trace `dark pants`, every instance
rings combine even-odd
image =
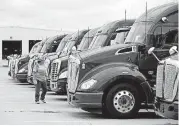
[[[45,97],[47,90],[47,84],[45,83],[43,83],[39,81],[37,81],[37,83],[35,87],[35,101],[39,101],[40,94],[40,88],[42,88],[41,98],[40,99],[43,100],[45,99]]]

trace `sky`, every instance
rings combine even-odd
[[[147,1],[148,9],[163,4],[171,2],[176,2],[179,0],[0,0],[0,16],[1,14],[0,26],[15,26],[35,28],[50,29],[60,30],[67,31],[73,31],[88,28],[93,28],[101,26],[106,23],[116,20],[124,19],[125,15],[125,8],[126,10],[127,19],[135,19],[143,13],[145,12],[145,4]]]

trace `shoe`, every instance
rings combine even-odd
[[[41,103],[46,103],[46,101],[44,100],[40,100],[43,102]]]
[[[35,101],[36,104],[40,104],[40,102],[39,101]]]

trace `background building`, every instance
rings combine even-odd
[[[0,27],[0,59],[6,59],[7,56],[11,54],[28,54],[33,45],[37,42],[48,37],[63,34],[67,33],[69,32],[64,32],[60,30],[59,31],[57,30],[41,29],[31,28],[20,27],[16,27],[12,26],[14,27]]]

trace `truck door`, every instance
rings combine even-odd
[[[172,46],[177,45],[176,41],[175,40],[176,37],[174,36],[177,36],[178,31],[177,27],[173,27],[169,26],[163,27],[157,27],[154,33],[154,42],[155,48],[154,52],[159,59],[161,60],[169,56],[169,50]],[[155,83],[156,70],[158,62],[152,55],[148,55],[146,50],[145,54],[141,55],[139,63],[139,68],[142,73],[152,82],[149,83]]]

